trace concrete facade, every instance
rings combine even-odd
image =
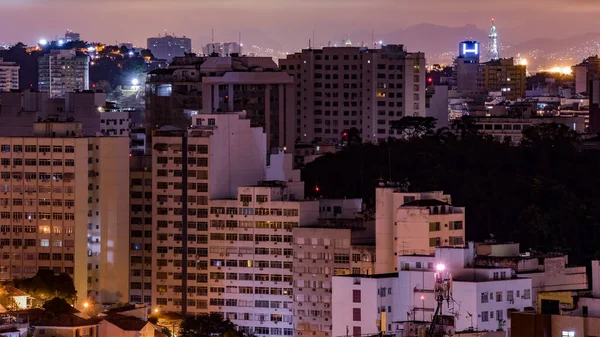
[[[19,89],[19,73],[20,67],[17,63],[13,62],[7,62],[0,58],[0,92],[15,90]]]
[[[49,93],[50,98],[64,98],[67,93],[79,91],[89,90],[89,57],[86,55],[78,55],[75,51],[69,50],[51,50],[50,53],[41,56],[38,61],[39,68],[38,77],[38,87],[40,91]]]
[[[373,49],[354,47],[325,47],[321,49],[306,49],[279,60],[280,68],[294,77],[296,87],[295,132],[295,140],[300,143],[322,142],[327,143],[339,143],[343,132],[353,128],[359,130],[363,141],[376,142],[395,136],[390,127],[391,122],[405,116],[425,116],[425,85],[426,80],[425,57],[423,53],[407,52],[403,45],[385,45],[380,49]]]
[[[128,298],[127,273],[127,263],[117,258],[128,251],[128,233],[121,222],[128,212],[127,183],[130,168],[122,163],[128,159],[128,151],[121,148],[129,143],[127,138],[53,138],[42,135],[38,137],[1,137],[0,166],[3,170],[2,201],[4,212],[2,229],[6,242],[13,241],[2,245],[5,258],[0,263],[0,278],[32,277],[40,269],[52,269],[57,273],[64,272],[73,277],[80,301],[91,300],[101,303],[114,303]]]
[[[440,192],[405,193],[391,187],[376,188],[376,239],[377,259],[375,270],[377,274],[397,271],[397,259],[399,255],[418,254],[433,254],[438,246],[463,246],[465,242],[465,208],[451,206],[450,196]]]

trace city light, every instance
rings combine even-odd
[[[572,68],[568,66],[555,66],[551,68],[544,71],[546,72],[560,74],[564,75],[568,75],[572,74]]]
[[[444,271],[445,269],[445,265],[443,264],[437,264],[436,266],[436,270],[439,272]]]
[[[159,311],[158,307],[157,309],[156,307],[154,310],[154,313],[158,313]]]
[[[96,49],[92,46],[90,46],[86,49],[90,52],[92,52]]]
[[[134,52],[133,51],[129,51],[128,55],[131,57],[132,56],[134,56]]]
[[[520,60],[520,65],[527,66],[528,62],[527,59],[523,58]]]
[[[424,295],[421,295],[421,299],[423,302],[425,298]]]
[[[46,39],[42,39],[40,40],[39,41],[39,45],[44,46],[48,44],[48,41]]]
[[[63,46],[64,45],[64,41],[65,40],[62,39],[58,40],[58,44],[59,46]]]
[[[84,304],[84,308],[88,308],[89,304],[90,303],[86,302]]]
[[[131,82],[133,86],[137,86],[139,84],[139,80],[137,78],[133,78]]]

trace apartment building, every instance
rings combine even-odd
[[[89,56],[78,53],[72,50],[51,50],[49,53],[39,57],[38,64],[38,87],[40,91],[49,93],[50,98],[64,98],[66,93],[80,91],[89,90]]]
[[[18,63],[4,61],[0,57],[0,92],[15,90],[19,89],[19,73],[20,67]]]
[[[296,87],[295,136],[296,141],[302,143],[320,142],[329,143],[340,143],[343,132],[353,128],[359,130],[363,141],[377,142],[395,136],[390,123],[405,116],[425,116],[425,79],[426,75],[424,54],[407,52],[403,45],[383,45],[380,50],[356,47],[325,47],[321,49],[306,49],[279,60],[280,68],[294,77]]]
[[[152,234],[153,230],[152,223],[152,199],[153,194],[152,175],[152,157],[140,155],[130,157],[130,233],[129,237],[130,241],[130,248],[129,257],[130,261],[129,278],[129,293],[130,295],[129,302],[151,304],[152,290],[152,267],[153,263]]]
[[[465,242],[465,208],[452,206],[450,196],[440,191],[416,193],[405,193],[394,187],[381,187],[376,189],[376,241],[377,259],[375,270],[377,274],[397,271],[397,256],[414,254],[429,255],[435,253],[436,247],[445,246],[463,246]]]
[[[0,137],[1,204],[0,224],[1,242],[0,278],[6,280],[15,278],[32,277],[39,269],[50,269],[57,273],[65,272],[73,277],[80,304],[87,300],[96,303],[114,303],[128,300],[128,262],[118,256],[126,256],[128,249],[128,230],[124,223],[128,213],[127,181],[129,176],[127,138],[115,137],[83,137],[81,125],[77,123],[36,123],[32,137]]]
[[[501,92],[502,96],[503,96],[510,100],[514,100],[525,97],[526,85],[526,65],[514,65],[514,58],[506,58],[504,59],[500,59],[492,60],[488,62],[480,64],[480,70],[483,83],[482,82],[482,87],[490,91]]]
[[[164,36],[152,37],[147,39],[147,49],[151,50],[153,54],[156,58],[170,61],[175,57],[180,57],[192,51],[192,44],[191,39],[184,36],[183,37],[179,37],[172,35],[166,35]]]
[[[293,280],[294,284],[294,304],[293,302],[295,336],[332,336],[332,317],[331,301],[332,281],[333,275],[366,274],[372,270],[374,261],[374,251],[367,248],[351,245],[352,239],[351,229],[342,227],[307,226],[295,228],[293,232],[294,240]]]
[[[167,125],[185,129],[192,125],[192,117],[199,113],[209,114],[221,112],[244,111],[253,124],[264,128],[267,135],[267,149],[288,147],[291,151],[294,145],[293,107],[295,102],[294,96],[293,78],[284,72],[279,71],[276,64],[269,57],[248,57],[244,56],[222,57],[198,57],[190,55],[175,58],[168,69],[159,69],[149,73],[146,82],[146,131],[149,136],[151,131]]]

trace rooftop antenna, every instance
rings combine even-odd
[[[374,30],[372,30],[372,45],[375,50],[376,44],[375,46],[374,34]]]
[[[315,35],[315,31],[313,28],[312,40],[313,44],[316,44]]]
[[[308,44],[308,48],[310,51],[311,47],[311,39],[309,39]]]
[[[214,44],[215,43],[214,34],[214,29],[211,29],[212,35],[212,43]]]
[[[241,46],[242,48],[241,37],[241,32],[239,32],[238,35],[238,42],[239,56],[242,56],[242,50]]]

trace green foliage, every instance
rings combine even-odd
[[[431,134],[435,127],[436,123],[436,119],[432,117],[419,117],[407,116],[395,121],[391,121],[391,128],[397,131],[398,134],[402,135],[407,138],[421,137],[427,134]]]
[[[158,317],[156,316],[149,316],[148,318],[148,322],[155,324],[158,324]]]
[[[43,308],[47,311],[45,312],[55,316],[72,313],[74,310],[74,308],[62,298],[55,297],[50,300],[44,303]]]
[[[194,316],[189,316],[180,324],[180,335],[183,337],[213,337],[217,336],[230,337],[238,337],[242,335],[235,329],[235,325],[229,320],[224,320],[221,315],[214,313],[204,314]]]
[[[347,148],[339,153],[326,155],[306,165],[302,172],[308,197],[321,195],[328,198],[361,197],[371,208],[375,205],[374,194],[379,181],[409,181],[412,191],[442,190],[452,195],[454,205],[466,206],[466,222],[467,240],[486,240],[493,234],[497,239],[522,243],[522,250],[561,251],[569,254],[570,262],[581,263],[600,256],[600,249],[595,243],[595,239],[600,239],[600,180],[600,154],[596,151],[578,151],[574,144],[576,137],[568,128],[551,124],[536,126],[525,131],[523,145],[511,146],[477,134],[467,120],[463,120],[464,128],[457,131],[458,138],[444,132],[376,145],[368,144]],[[318,184],[318,193],[314,188]]]
[[[163,327],[161,331],[161,333],[167,336],[167,337],[171,337],[172,336],[172,332],[167,327]]]
[[[73,303],[76,297],[76,292],[72,278],[67,274],[63,273],[58,275],[55,275],[52,270],[39,270],[35,276],[31,278],[14,280],[14,286],[19,289],[26,292],[36,300],[43,303],[48,299],[56,297],[63,299],[69,303]]]

